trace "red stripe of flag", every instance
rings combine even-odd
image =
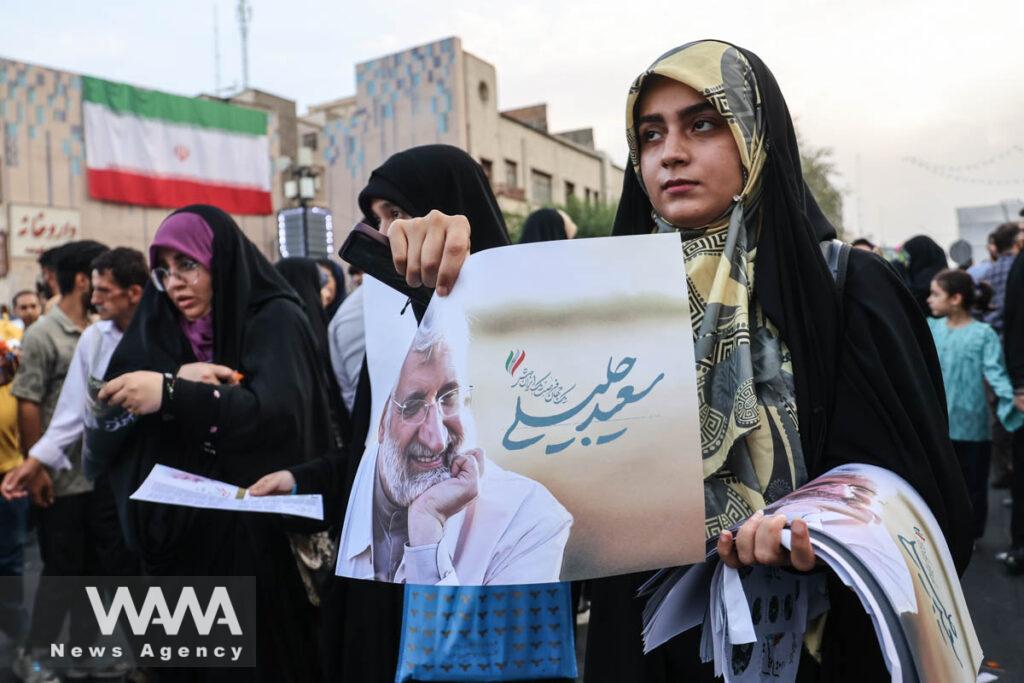
[[[525,352],[521,352],[521,354],[518,359],[514,364],[511,370],[511,374],[514,375],[518,368],[522,363],[525,359]]]
[[[89,193],[92,198],[114,202],[153,207],[174,208],[196,203],[212,204],[229,213],[255,215],[264,215],[272,213],[272,199],[269,191],[233,187],[187,180],[160,178],[130,172],[94,169],[87,169]]]

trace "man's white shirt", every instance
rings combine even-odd
[[[479,494],[476,500],[446,522],[440,543],[416,547],[407,546],[393,581],[402,583],[449,585],[506,585],[555,582],[559,580],[564,550],[573,520],[570,514],[543,485],[524,476],[504,470],[487,459],[479,485]],[[344,577],[373,580],[373,494],[376,471],[376,447],[365,452],[357,472],[342,532],[336,574]]]
[[[105,374],[112,355],[123,335],[112,321],[100,321],[91,325],[82,332],[70,365],[51,421],[45,433],[29,451],[29,455],[55,470],[71,469],[71,464],[64,452],[67,447],[81,440],[84,434],[90,376],[101,380]]]

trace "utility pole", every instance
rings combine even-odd
[[[214,53],[215,87],[214,94],[219,96],[221,91],[222,84],[221,75],[221,62],[219,42],[219,22],[216,2],[214,2],[213,7],[214,33]]]
[[[864,236],[870,232],[875,232],[872,230],[866,230],[863,221],[863,182],[861,156],[859,152],[855,157],[856,167],[855,165],[856,189],[856,215],[857,231],[860,236]],[[878,236],[879,242],[881,243],[881,235]]]
[[[237,16],[239,24],[241,42],[242,62],[242,89],[247,90],[249,86],[248,34],[249,24],[252,17],[252,9],[247,0],[239,0],[237,8]]]

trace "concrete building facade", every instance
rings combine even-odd
[[[300,118],[293,100],[251,88],[223,101],[267,112],[271,161],[273,213],[263,216],[235,216],[244,232],[272,260],[279,256],[277,212],[298,202],[284,197],[285,184],[303,174],[316,176],[316,194],[307,204],[327,208],[333,213],[334,245],[340,245],[351,226],[361,218],[356,198],[374,168],[396,152],[421,144],[444,143],[462,147],[483,166],[504,211],[521,216],[542,205],[563,205],[573,196],[582,202],[617,202],[624,172],[594,147],[591,129],[554,133],[548,130],[546,104],[502,112],[497,109],[498,83],[494,66],[462,49],[460,39],[453,37],[355,65],[356,94],[313,106]],[[43,250],[76,239],[95,239],[107,244],[145,249],[168,210],[92,200],[87,187],[81,75],[0,58],[0,301],[8,301],[15,291],[33,286],[38,270],[36,259]]]
[[[499,111],[497,74],[494,66],[462,49],[460,38],[453,37],[356,65],[356,95],[312,106],[304,118],[323,127],[322,153],[326,170],[325,200],[334,213],[337,240],[342,240],[350,227],[361,218],[356,199],[372,171],[392,154],[417,145],[440,143],[461,147],[482,164],[504,211],[522,215],[539,206],[566,203],[571,195],[582,201],[617,202],[624,172],[593,146],[593,133],[588,129],[557,134],[548,131],[545,104],[504,112]]]

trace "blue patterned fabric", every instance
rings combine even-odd
[[[986,380],[998,399],[998,415],[1007,431],[1013,432],[1024,423],[1024,415],[1013,407],[1013,391],[1004,362],[1001,342],[993,329],[987,324],[974,321],[963,327],[950,329],[945,318],[929,318],[928,322],[934,339],[940,362],[945,388],[949,418],[949,435],[952,440],[976,442],[991,440],[988,416],[988,407],[984,387]]]
[[[570,583],[518,586],[438,586],[406,585],[405,590],[405,609],[396,683],[414,679],[418,681],[512,681],[545,678],[577,678],[574,639],[574,617],[571,602]]]

